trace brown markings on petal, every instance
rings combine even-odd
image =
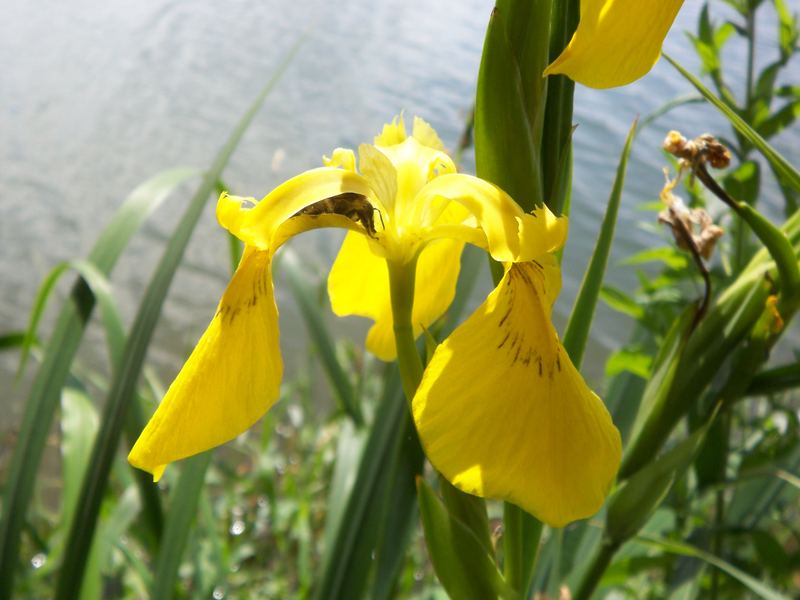
[[[503,315],[498,322],[498,327],[505,330],[502,340],[496,348],[505,348],[511,365],[519,363],[524,367],[531,368],[532,374],[552,379],[556,372],[561,372],[560,349],[556,346],[554,359],[546,362],[538,345],[528,341],[524,329],[514,326],[514,319],[509,318],[516,309],[515,319],[533,318],[541,318],[536,312],[538,308],[534,306],[526,307],[525,303],[535,302],[534,297],[539,298],[543,305],[545,299],[544,266],[535,260],[525,264],[515,264],[509,269],[504,287],[501,291],[504,297],[506,307]],[[515,306],[517,300],[524,304]],[[547,319],[543,313],[541,317]]]
[[[226,295],[224,295],[216,314],[221,320],[223,326],[231,326],[238,315],[244,311],[252,310],[258,303],[259,298],[267,293],[268,287],[271,283],[269,280],[269,257],[265,256],[260,256],[256,257],[251,257],[250,260],[258,261],[252,266],[253,272],[245,274],[238,271],[233,277],[250,275],[252,278],[250,285],[251,293],[238,298],[237,301],[232,303],[226,300]]]
[[[506,332],[506,335],[497,347],[498,349],[502,347],[508,339],[510,335],[510,332]]]

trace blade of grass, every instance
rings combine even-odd
[[[689,104],[693,104],[703,102],[703,97],[695,94],[689,94],[668,101],[641,119],[638,130],[640,132],[651,125],[655,120],[668,113],[674,109]]]
[[[624,186],[627,162],[638,124],[634,121],[629,131],[619,162],[615,179],[596,245],[583,279],[564,334],[563,345],[576,368],[580,368],[596,305],[602,285],[614,235],[616,220]]]
[[[69,519],[73,514],[80,490],[81,481],[89,464],[88,460],[91,446],[99,425],[99,417],[91,398],[81,389],[70,387],[65,387],[62,394],[62,417],[61,421],[62,435],[61,447],[63,492],[61,513],[62,517],[60,524],[63,528],[62,534],[66,534],[69,527]],[[101,577],[99,560],[93,556],[87,568],[86,578],[87,584],[83,592],[83,598],[93,594],[97,597],[101,595]],[[64,549],[63,543],[59,548],[49,553],[48,560],[60,560],[60,554]]]
[[[415,425],[406,412],[405,421],[400,434],[400,439],[390,464],[394,465],[390,477],[385,485],[388,489],[388,500],[383,519],[381,534],[376,552],[377,561],[372,600],[388,600],[392,597],[416,520],[417,504],[417,497],[414,486],[416,479],[422,476],[425,457],[418,438]]]
[[[760,597],[766,600],[788,600],[789,597],[780,593],[731,564],[714,555],[688,544],[659,538],[655,536],[644,534],[640,534],[634,539],[638,542],[665,552],[700,559],[712,565],[740,582]]]
[[[107,401],[100,432],[92,454],[92,468],[85,482],[74,523],[69,536],[68,549],[56,590],[56,598],[62,600],[73,598],[79,593],[83,569],[92,539],[102,498],[129,404],[135,392],[148,346],[159,317],[167,292],[190,238],[206,204],[232,154],[266,98],[285,70],[299,47],[299,41],[282,62],[276,72],[244,115],[206,173],[181,220],[170,238],[161,260],[148,286],[132,327],[119,368],[116,372]]]
[[[207,471],[214,453],[208,451],[188,459],[184,462],[179,480],[172,497],[163,542],[160,547],[154,575],[150,598],[170,598],[174,596],[174,590],[180,564],[192,524],[196,517],[198,502]]]
[[[35,340],[37,327],[47,301],[57,280],[70,269],[78,272],[90,290],[94,298],[100,306],[101,317],[109,349],[109,361],[113,369],[119,364],[124,348],[126,338],[123,325],[116,302],[113,297],[110,281],[92,263],[85,260],[73,260],[62,263],[54,268],[42,284],[34,304],[26,336],[29,341],[26,350],[30,349],[31,340]],[[136,480],[144,509],[144,516],[153,543],[160,537],[163,521],[160,499],[149,478],[142,473],[136,473]],[[141,399],[137,397],[128,416],[126,427],[130,437],[135,440],[144,425]]]
[[[323,541],[324,548],[333,546],[336,533],[336,528],[342,519],[342,515],[347,505],[347,499],[350,497],[363,453],[367,433],[365,428],[357,430],[351,421],[342,420],[342,424],[338,437],[334,470],[330,481],[327,499],[325,526]]]
[[[736,113],[722,101],[698,79],[686,70],[676,61],[665,53],[664,58],[707,99],[713,105],[725,116],[736,130],[763,154],[775,171],[797,190],[800,191],[800,172],[790,165],[786,159]]]
[[[0,350],[5,350],[21,348],[25,339],[26,332],[22,331],[17,331],[0,335]]]
[[[314,597],[320,600],[361,597],[365,588],[369,574],[372,554],[376,545],[381,525],[384,520],[390,485],[390,470],[386,466],[392,464],[392,458],[396,453],[409,417],[396,365],[389,365],[386,370],[384,392],[362,454],[362,458],[351,494],[335,528],[336,533],[333,542],[325,549],[322,573]]]
[[[111,286],[106,276],[95,266],[91,262],[84,260],[72,260],[63,262],[53,268],[40,285],[31,312],[22,347],[22,353],[18,375],[22,373],[33,343],[36,339],[39,322],[49,299],[56,284],[63,274],[71,270],[77,271],[88,286],[94,298],[100,305],[102,318],[109,345],[109,354],[112,364],[116,363],[120,355],[124,342],[124,329],[111,290]]]
[[[37,472],[60,394],[94,305],[94,299],[86,282],[81,278],[73,287],[70,298],[62,307],[53,333],[46,347],[42,363],[34,379],[5,484],[2,521],[0,521],[0,599],[12,596],[15,572],[19,559],[19,546],[21,530],[33,491]],[[180,168],[162,172],[143,183],[130,194],[96,241],[87,259],[102,273],[108,275],[133,235],[149,215],[181,184],[198,174],[195,169]]]

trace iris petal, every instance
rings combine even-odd
[[[248,205],[254,201],[222,194],[218,202],[216,216],[221,225],[247,244],[265,250],[273,247],[273,237],[277,229],[288,219],[304,208],[318,201],[346,192],[352,192],[368,197],[372,204],[382,210],[382,205],[375,196],[366,180],[357,173],[339,168],[322,167],[307,171],[288,180],[277,187],[253,207]]]
[[[362,235],[357,235],[352,232],[347,235],[331,270],[328,280],[328,290],[333,312],[339,316],[356,315],[372,319],[374,323],[367,335],[366,343],[367,349],[381,359],[387,361],[395,360],[396,350],[391,309],[388,272],[385,259],[372,252],[370,242]],[[425,246],[418,259],[415,280],[415,292],[412,319],[415,337],[421,334],[424,328],[429,326],[445,312],[453,300],[460,266],[460,256],[464,243],[457,240],[441,240]]]
[[[413,131],[412,136],[423,145],[445,153],[445,147],[438,135],[431,125],[421,118],[415,115],[413,123]]]
[[[568,46],[556,60],[544,70],[544,75],[563,74],[578,82],[590,87],[605,88],[626,85],[645,75],[659,58],[662,44],[665,37],[683,3],[683,0],[581,0],[581,12],[579,26]]]
[[[413,413],[422,444],[433,465],[458,488],[475,495],[509,500],[552,526],[562,526],[571,521],[590,516],[600,508],[614,478],[621,455],[620,436],[601,400],[590,390],[568,358],[549,319],[550,303],[559,285],[545,281],[552,265],[525,263],[510,266],[504,278],[481,307],[434,352],[413,402]]]
[[[389,146],[401,143],[407,138],[403,115],[395,116],[391,123],[385,124],[380,134],[374,138],[373,143],[376,145],[385,146]]]
[[[278,315],[272,287],[270,253],[247,247],[237,270],[222,297],[215,316],[127,457],[132,465],[152,473],[157,482],[168,463],[193,455],[228,441],[245,431],[267,411],[278,398],[282,373],[282,364],[279,346]]]
[[[545,207],[539,208],[532,214],[524,212],[514,200],[499,188],[479,178],[463,174],[446,174],[432,180],[422,189],[416,201],[420,203],[427,203],[444,198],[459,203],[468,209],[485,233],[490,254],[497,260],[503,262],[524,262],[554,251],[563,245],[567,230],[567,221],[565,217],[557,218]]]

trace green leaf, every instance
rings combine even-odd
[[[117,306],[112,294],[110,283],[104,274],[90,262],[83,260],[73,260],[61,263],[52,269],[42,282],[36,295],[23,342],[18,376],[22,374],[33,343],[37,338],[38,325],[50,296],[56,284],[62,275],[70,270],[75,270],[80,274],[96,300],[100,303],[102,315],[109,346],[109,356],[113,365],[119,357],[124,343],[124,330]]]
[[[673,247],[662,247],[643,250],[622,260],[619,264],[626,265],[638,265],[650,262],[660,262],[670,269],[677,270],[685,268],[689,262],[686,256],[678,251]]]
[[[444,503],[449,514],[466,526],[483,546],[487,552],[493,555],[494,551],[490,535],[489,524],[486,504],[483,498],[466,493],[454,487],[447,479],[440,475],[438,479],[440,492]]]
[[[741,163],[734,169],[728,172],[723,179],[724,186],[731,196],[738,200],[740,200],[752,205],[756,203],[760,186],[760,168],[757,162],[748,160]]]
[[[169,240],[163,256],[147,288],[131,329],[122,359],[115,373],[106,404],[100,432],[92,454],[92,468],[85,482],[78,510],[68,541],[68,548],[56,590],[56,600],[67,600],[76,596],[80,588],[83,570],[92,539],[103,494],[130,402],[134,396],[149,343],[158,320],[170,284],[192,234],[206,204],[233,152],[266,98],[283,73],[299,47],[299,42],[289,53],[273,76],[241,119],[214,161]]]
[[[428,551],[436,574],[449,596],[455,600],[488,600],[500,595],[509,599],[516,596],[507,586],[498,571],[493,557],[468,527],[447,511],[444,504],[423,479],[419,478],[417,482],[418,499]]]
[[[615,179],[597,241],[588,267],[585,273],[564,334],[563,345],[576,368],[580,368],[594,313],[604,277],[614,235],[616,220],[624,184],[627,162],[635,135],[637,125],[635,120],[630,129],[619,162]]]
[[[772,523],[771,510],[788,485],[798,486],[796,482],[790,483],[791,477],[787,478],[785,474],[797,471],[800,467],[800,445],[794,435],[788,448],[775,450],[774,445],[768,440],[760,444],[745,456],[737,477],[734,493],[726,509],[725,521],[734,527],[754,528],[760,526],[763,520],[765,524]],[[777,434],[778,444],[785,440],[787,436]],[[755,462],[756,468],[750,467]]]
[[[374,552],[380,540],[381,528],[385,524],[393,484],[398,478],[400,451],[410,420],[396,365],[387,365],[383,396],[371,427],[352,488],[345,507],[333,528],[335,534],[331,543],[326,546],[322,562],[323,566],[314,597],[321,600],[361,597],[367,584]],[[394,582],[381,578],[376,580],[376,588],[391,590]],[[397,547],[403,547],[405,539],[388,540]]]
[[[206,473],[214,453],[207,451],[184,461],[178,483],[173,493],[166,521],[166,527],[155,566],[155,572],[150,598],[173,598],[178,571],[191,528],[197,514],[198,501],[202,491]]]
[[[636,460],[632,468],[627,465],[632,460],[629,455],[637,451],[636,442],[641,439],[641,443],[651,449],[648,455],[650,458],[656,454],[658,446],[654,448],[648,445],[649,439],[641,433],[648,423],[660,420],[663,407],[677,373],[681,358],[686,346],[686,331],[693,316],[693,310],[690,306],[679,318],[674,321],[665,339],[662,343],[653,365],[653,370],[643,394],[631,436],[634,441],[626,450],[618,477],[620,479],[630,476],[636,468],[641,467],[641,459]]]
[[[644,310],[641,304],[638,303],[619,289],[608,286],[603,286],[599,293],[599,298],[603,300],[609,307],[621,313],[626,314],[637,320],[641,320],[644,316]]]
[[[793,567],[793,560],[774,536],[767,531],[759,530],[752,530],[746,531],[746,535],[750,538],[759,560],[760,564],[771,573],[789,574]]]
[[[336,452],[336,458],[328,492],[325,522],[324,541],[324,547],[328,548],[333,545],[336,529],[341,523],[348,499],[351,495],[366,441],[366,429],[356,430],[351,420],[343,420],[338,437]]]
[[[800,98],[790,102],[771,115],[764,121],[757,126],[758,132],[765,138],[771,138],[793,124],[800,114]]]
[[[776,78],[783,65],[781,61],[776,61],[761,70],[754,87],[753,100],[762,106],[768,111],[769,107],[776,92],[780,95],[780,91],[775,89],[775,84]]]
[[[790,165],[782,155],[778,152],[761,136],[755,131],[738,115],[728,106],[718,98],[700,81],[667,54],[663,54],[667,61],[671,64],[713,105],[724,115],[738,132],[762,153],[767,160],[780,175],[784,177],[787,182],[800,192],[800,173]]]
[[[606,516],[606,533],[614,542],[621,543],[628,539],[641,529],[655,510],[659,506],[674,483],[690,465],[706,434],[713,419],[713,414],[711,419],[684,440],[651,463],[642,468],[615,491],[608,501],[608,508]]]
[[[543,189],[546,204],[556,213],[567,204],[567,197],[570,193],[569,176],[572,168],[564,168],[571,164],[571,139],[573,127],[573,109],[574,81],[563,75],[554,75],[547,78],[547,96],[540,154]],[[551,15],[549,58],[550,63],[558,57],[571,39],[579,21],[580,8],[578,0],[562,0],[553,3]]]
[[[26,335],[26,331],[14,331],[0,335],[0,351],[21,348],[25,340]]]
[[[681,106],[703,102],[703,97],[697,94],[690,94],[669,100],[655,110],[644,117],[639,124],[638,131],[640,132],[651,125],[655,120],[668,113],[672,110]],[[663,203],[659,202],[654,203],[658,211],[663,210]]]
[[[628,372],[647,380],[650,376],[652,372],[653,357],[647,354],[623,349],[615,352],[608,358],[605,369],[606,377],[611,378],[623,372]]]
[[[792,15],[785,0],[775,0],[775,6],[779,19],[779,26],[778,37],[782,61],[788,61],[795,51],[800,33],[798,30],[798,22],[797,17]]]
[[[700,559],[717,568],[737,580],[761,598],[768,600],[788,600],[788,597],[781,594],[736,567],[714,555],[688,544],[659,538],[651,535],[640,535],[636,537],[636,541],[665,552]]]
[[[765,395],[774,394],[800,386],[800,361],[791,364],[762,371],[753,377],[746,394],[748,396]]]
[[[421,447],[413,421],[407,415],[404,428],[400,432],[400,440],[394,455],[388,464],[393,465],[389,481],[384,485],[387,489],[387,502],[381,527],[381,533],[376,550],[377,560],[372,600],[390,600],[406,555],[406,551],[416,524],[417,495],[414,481],[423,473],[425,457]]]
[[[62,525],[66,527],[77,503],[84,474],[89,465],[89,458],[92,445],[99,427],[99,417],[90,397],[84,391],[74,387],[67,386],[62,390],[61,407],[62,412],[61,425],[62,437],[61,444],[63,489],[61,498],[62,506]]]
[[[0,524],[0,597],[10,597],[19,556],[20,533],[31,498],[39,465],[55,411],[73,359],[94,306],[94,299],[86,282],[82,278],[73,287],[70,297],[61,309],[52,335],[44,350],[42,363],[36,375],[26,404],[17,444],[13,454],[5,483],[2,520]],[[180,185],[197,174],[195,169],[180,168],[162,172],[137,187],[126,199],[109,224],[101,233],[86,260],[107,276],[133,235],[149,215]]]
[[[524,82],[507,33],[506,16],[495,9],[489,21],[479,73],[475,110],[475,151],[477,176],[495,184],[511,195],[524,210],[529,211],[543,202],[543,196],[538,151],[527,109]]]

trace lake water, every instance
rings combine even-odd
[[[37,1],[8,3],[0,49],[4,65],[0,81],[0,237],[0,332],[23,329],[39,281],[59,261],[85,255],[124,197],[140,182],[165,168],[183,165],[207,167],[240,116],[295,41],[310,29],[307,41],[252,126],[224,176],[233,193],[260,197],[289,176],[320,164],[321,156],[338,146],[354,148],[400,111],[428,119],[451,149],[455,146],[472,102],[484,31],[493,3],[488,1],[436,2],[405,0],[333,2],[186,2],[159,0],[134,3]],[[622,89],[601,92],[580,88],[576,95],[575,174],[570,236],[565,255],[563,292],[555,310],[562,327],[597,235],[620,150],[632,119],[692,90],[663,60],[644,80]],[[214,220],[211,201],[169,295],[148,359],[166,379],[172,376],[210,318],[228,275],[226,240]],[[728,134],[726,123],[707,105],[694,105],[676,110],[640,135],[633,150],[609,273],[610,282],[630,292],[637,284],[634,269],[619,267],[618,260],[644,248],[667,243],[639,224],[654,217],[637,209],[639,204],[656,198],[663,182],[660,143],[666,130],[677,127],[690,137],[706,131]],[[177,193],[140,232],[112,276],[116,293],[128,324],[170,232],[194,188]],[[595,385],[600,382],[605,354],[626,340],[630,321],[599,305],[584,370]],[[283,356],[290,367],[305,357],[304,327],[278,274],[276,289],[281,313]],[[312,271],[322,274],[335,252],[338,235],[330,232],[305,235],[291,244]],[[16,354],[0,354],[4,430],[17,421],[27,385],[13,386]],[[698,63],[682,29],[694,30],[701,3],[687,2],[664,48],[692,69]],[[80,355],[87,364],[104,364],[103,336],[93,329]],[[774,56],[773,22],[765,17],[757,57],[762,64]],[[739,45],[726,57],[730,81],[744,81],[745,50]],[[365,321],[349,319],[336,322],[336,330],[358,339],[366,329]],[[767,182],[765,201],[771,215],[781,216],[773,182]],[[786,135],[775,144],[797,164],[800,150]],[[490,288],[487,274],[475,302]],[[465,170],[473,171],[472,157],[466,157]],[[50,311],[43,330],[53,323]]]

